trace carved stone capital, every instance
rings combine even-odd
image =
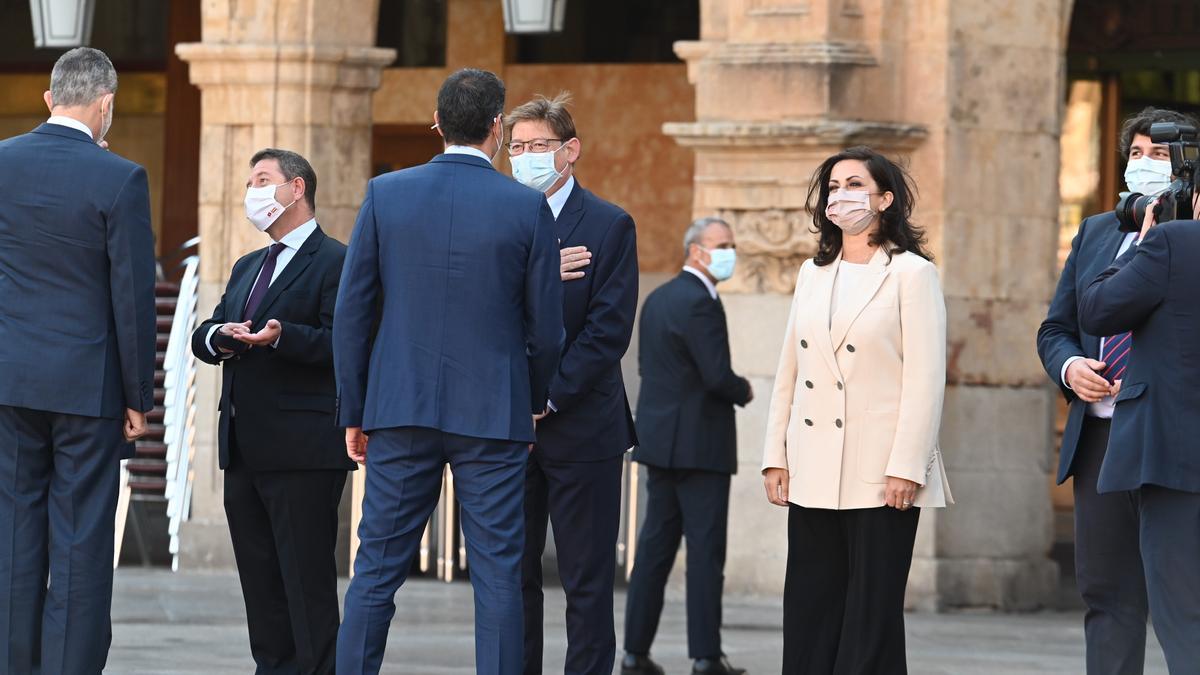
[[[759,210],[739,209],[719,209],[715,214],[727,222],[734,231],[739,255],[735,276],[722,286],[722,292],[747,293],[770,293],[789,294],[793,291],[797,272],[802,262],[816,252],[816,237],[811,231],[812,219],[804,209],[787,209],[767,208]]]
[[[249,44],[201,43],[178,44],[176,54],[188,64],[191,82],[201,88],[245,85],[294,86],[373,90],[378,88],[382,69],[395,60],[395,49],[370,47],[342,47],[315,45]]]

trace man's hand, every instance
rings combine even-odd
[[[236,339],[249,345],[262,347],[272,345],[278,340],[281,334],[281,326],[280,322],[274,319],[269,319],[263,329],[256,333],[242,332],[232,336]]]
[[[361,427],[350,427],[346,429],[345,440],[348,457],[358,464],[365,464],[367,452],[368,436],[364,434]]]
[[[1123,380],[1115,380],[1112,387],[1111,395],[1115,397],[1119,394]]]
[[[222,335],[236,338],[238,334],[247,334],[250,332],[251,322],[248,321],[240,323],[226,323],[221,326],[217,332]],[[229,354],[235,352],[227,348],[221,346],[217,346],[218,352]]]
[[[764,485],[768,501],[774,505],[785,507],[789,505],[788,497],[789,487],[789,474],[788,470],[780,468],[768,468],[763,471],[764,481]]]
[[[560,270],[562,282],[579,279],[584,277],[585,273],[581,271],[576,271],[590,265],[592,254],[583,246],[565,248],[560,250]]]
[[[1076,394],[1079,398],[1088,403],[1094,403],[1114,393],[1109,382],[1099,374],[1106,367],[1105,363],[1094,359],[1085,358],[1077,359],[1068,366],[1066,376],[1068,385]]]
[[[126,441],[133,442],[145,435],[147,431],[146,418],[143,412],[131,409],[126,409],[123,433]]]
[[[747,387],[748,393],[747,404],[753,401],[754,397],[754,393],[752,385],[747,380]]]
[[[1147,206],[1143,220],[1142,228],[1139,235],[1139,241],[1144,239],[1148,232],[1156,223],[1154,212],[1160,203],[1161,197],[1160,197]]]
[[[919,486],[915,482],[906,479],[888,476],[885,489],[885,505],[904,511],[912,507],[915,499],[915,493]]]
[[[107,140],[102,139],[98,141],[97,140],[97,145],[101,148],[105,150],[109,150],[109,145],[107,141]]]

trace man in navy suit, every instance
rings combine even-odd
[[[582,277],[567,281],[562,293],[566,344],[560,364],[550,384],[546,416],[538,421],[536,443],[529,457],[525,493],[526,537],[522,579],[525,617],[525,673],[542,673],[543,643],[542,555],[545,547],[548,520],[553,524],[559,573],[567,598],[567,649],[565,672],[571,674],[611,675],[615,658],[613,591],[619,523],[623,454],[637,442],[619,364],[631,339],[637,303],[639,278],[634,220],[622,209],[595,196],[576,182],[573,170],[582,150],[564,93],[552,100],[539,97],[513,110],[506,119],[511,135],[508,149],[515,179],[545,193],[556,220],[556,233],[562,247],[594,254]]]
[[[1091,333],[1115,335],[1131,331],[1135,344],[1119,387],[1107,453],[1100,471],[1098,489],[1105,494],[1134,493],[1139,503],[1138,536],[1152,621],[1171,673],[1195,673],[1200,662],[1200,462],[1200,393],[1194,384],[1200,379],[1200,362],[1196,358],[1200,335],[1200,220],[1176,220],[1155,226],[1153,212],[1148,210],[1139,244],[1121,256],[1083,291],[1080,303],[1081,328]],[[1200,199],[1192,200],[1192,213],[1200,206]]]
[[[334,320],[334,357],[340,401],[339,420],[351,459],[368,464],[358,550],[337,647],[337,671],[342,675],[379,672],[397,590],[403,584],[438,496],[445,464],[453,470],[475,592],[476,662],[480,674],[516,674],[522,667],[521,553],[524,540],[523,495],[526,460],[534,435],[534,417],[543,414],[563,341],[562,286],[554,219],[543,195],[496,172],[491,163],[503,145],[504,84],[492,73],[467,68],[450,75],[439,91],[435,121],[447,149],[427,164],[374,178],[369,184],[346,257]]]
[[[104,137],[110,127],[118,77],[108,57],[96,49],[78,48],[65,53],[54,66],[45,99],[52,117],[32,132],[0,142],[0,342],[0,634],[0,673],[99,673],[104,668],[111,639],[110,616],[115,518],[121,459],[133,456],[133,441],[145,432],[145,413],[154,405],[155,327],[155,262],[146,171],[141,167],[105,150]]]
[[[1088,675],[1142,673],[1144,663],[1148,606],[1138,532],[1140,496],[1135,489],[1103,494],[1096,490],[1109,443],[1115,398],[1136,340],[1126,332],[1091,333],[1080,323],[1088,318],[1078,300],[1084,289],[1122,253],[1132,248],[1136,235],[1120,232],[1115,214],[1111,211],[1086,218],[1079,227],[1047,315],[1038,333],[1038,351],[1045,369],[1071,405],[1063,435],[1057,479],[1060,484],[1073,477],[1076,573],[1079,590],[1089,610],[1084,618]],[[1127,120],[1122,130],[1121,149],[1128,162],[1125,178],[1130,190],[1149,194],[1165,188],[1171,176],[1167,145],[1154,144],[1149,135],[1151,124],[1162,122],[1190,123],[1183,114],[1150,108]]]

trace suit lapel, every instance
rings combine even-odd
[[[832,316],[829,334],[834,351],[841,346],[851,326],[877,292],[889,273],[887,254],[881,246],[876,251],[868,266],[869,273],[857,287],[853,289],[845,304],[839,304],[836,314]]]
[[[841,379],[841,373],[836,361],[829,329],[833,283],[841,260],[840,256],[828,265],[815,267],[811,296],[814,301],[814,310],[810,319],[813,329],[810,336],[801,335],[802,339],[811,339],[815,348],[825,360],[831,372]]]
[[[257,326],[271,306],[278,298],[304,271],[309,265],[325,236],[319,225],[308,238],[272,284],[268,288],[267,293],[252,318],[252,326]]]
[[[568,246],[568,240],[581,221],[585,212],[584,205],[584,190],[577,180],[576,180],[571,192],[556,222],[556,232],[561,246]]]

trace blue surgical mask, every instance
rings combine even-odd
[[[710,274],[718,281],[725,281],[732,277],[736,263],[736,249],[704,249],[710,256],[710,262],[706,267]]]
[[[564,175],[555,167],[555,155],[564,145],[555,150],[539,153],[525,152],[510,158],[514,178],[519,182],[527,186],[545,193]]]

